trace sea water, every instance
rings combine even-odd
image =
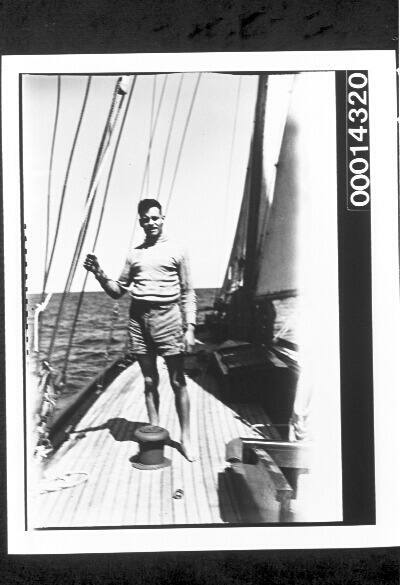
[[[107,296],[104,292],[88,292],[84,294],[73,338],[69,357],[66,356],[72,327],[80,294],[73,292],[65,295],[61,316],[55,337],[54,347],[51,356],[51,365],[56,373],[61,373],[66,366],[66,382],[63,392],[74,394],[116,359],[123,356],[126,350],[128,317],[130,300],[128,294],[116,301]],[[33,368],[35,362],[47,358],[52,336],[55,329],[56,320],[62,298],[62,293],[57,293],[52,296],[47,307],[40,317],[39,355],[33,351],[33,319],[35,308],[41,300],[41,295],[28,295],[27,311],[28,331],[28,361]],[[197,322],[202,324],[206,313],[212,309],[218,289],[212,288],[196,289],[198,312]]]

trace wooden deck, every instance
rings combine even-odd
[[[147,423],[142,381],[138,365],[134,363],[118,377],[99,397],[77,426],[75,431],[53,457],[46,470],[47,477],[62,476],[69,473],[85,473],[85,481],[75,487],[37,494],[31,498],[28,508],[29,525],[33,528],[213,524],[241,522],[238,503],[225,474],[225,444],[235,437],[259,437],[250,424],[270,424],[266,414],[258,405],[223,403],[218,385],[213,377],[204,371],[199,371],[196,376],[187,377],[191,406],[192,440],[200,458],[191,464],[174,447],[165,446],[164,455],[172,460],[171,466],[158,470],[139,470],[131,465],[130,458],[138,452],[138,445],[132,436],[139,423]],[[171,439],[179,442],[180,432],[173,397],[164,363],[160,359],[160,426],[168,429]],[[179,499],[173,497],[177,489],[183,490],[183,497]]]

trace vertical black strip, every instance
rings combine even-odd
[[[23,388],[22,388],[24,436],[24,513],[25,531],[28,531],[27,488],[27,415],[26,392],[26,376],[27,336],[28,332],[27,327],[27,297],[26,293],[27,281],[26,258],[26,243],[24,216],[24,199],[23,162],[23,130],[22,125],[23,121],[22,108],[22,73],[19,76],[19,160],[20,182],[20,201],[21,257],[22,309],[22,325],[23,331],[22,348],[23,354],[22,358],[23,370]]]
[[[1,414],[0,437],[1,444],[5,447],[7,438],[6,433],[6,398],[5,391],[6,387],[5,346],[5,305],[4,276],[4,225],[3,221],[4,205],[3,203],[4,191],[3,181],[0,181],[0,187],[2,195],[0,202],[0,244],[1,248],[0,291],[0,349],[2,366],[1,371],[0,382],[2,390],[0,393],[0,410]],[[0,507],[0,520],[2,543],[5,543],[0,548],[0,552],[5,552],[5,547],[4,545],[7,541],[7,450],[3,447],[0,451],[0,468],[1,472],[0,483],[0,492],[3,496],[2,503]],[[0,176],[3,177],[3,158],[0,156]],[[4,116],[2,108],[1,91],[0,93],[0,109],[2,121]],[[2,133],[0,130],[0,152],[3,152]],[[2,78],[2,62],[0,59],[0,78]]]
[[[336,73],[337,121],[338,212],[339,305],[340,327],[341,401],[343,491],[343,508],[344,522],[351,524],[375,524],[374,435],[373,414],[372,323],[371,264],[371,237],[370,210],[360,212],[348,211],[346,204],[346,71],[340,71]]]

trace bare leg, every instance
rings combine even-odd
[[[156,362],[156,355],[148,355],[138,356],[138,361],[143,375],[145,388],[145,401],[149,420],[152,425],[159,425],[159,396],[158,389],[159,377]]]
[[[190,422],[190,405],[189,398],[184,375],[184,360],[183,355],[178,355],[174,356],[169,356],[165,357],[166,364],[169,372],[170,382],[175,395],[175,404],[181,429],[181,448],[184,455],[189,461],[194,461],[196,458],[192,450],[190,440],[190,430],[189,426]]]

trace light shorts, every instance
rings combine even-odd
[[[129,330],[129,351],[133,356],[137,355],[156,354],[162,356],[172,356],[184,353],[183,327],[182,316],[179,304],[175,302],[167,304],[151,303],[143,301],[132,301],[130,309]]]

